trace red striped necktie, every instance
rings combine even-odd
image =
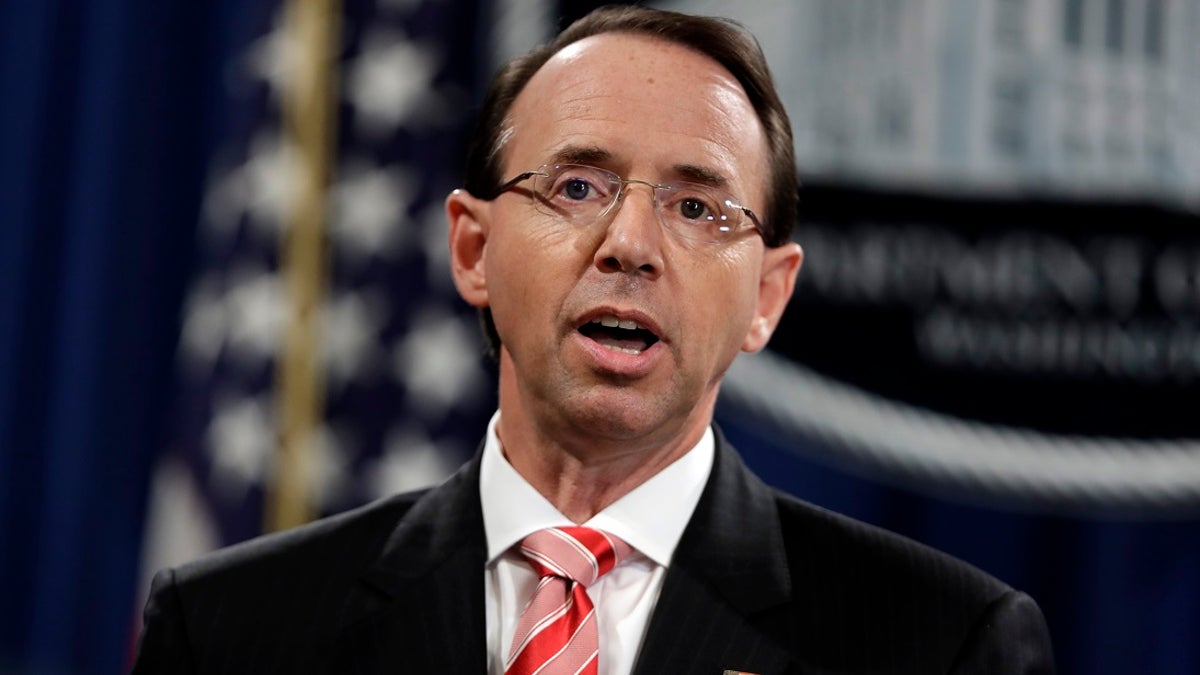
[[[596,675],[598,671],[598,634],[594,607],[585,589],[631,554],[633,548],[613,535],[585,527],[560,527],[541,530],[526,537],[520,544],[521,553],[541,578],[530,602],[519,618],[504,675]]]

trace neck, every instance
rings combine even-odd
[[[500,415],[497,431],[506,458],[516,471],[565,516],[577,524],[583,523],[655,475],[688,452],[697,444],[710,424],[716,391],[681,420],[671,420],[644,433],[611,433],[612,429],[563,418],[557,411],[547,411],[545,406],[533,405],[522,394],[509,361],[502,356],[500,379]]]

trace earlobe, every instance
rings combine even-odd
[[[476,307],[488,306],[488,298],[486,280],[485,254],[488,232],[488,202],[477,199],[464,190],[456,189],[448,196],[445,203],[449,229],[449,243],[451,270],[455,284],[462,298],[469,304]]]
[[[781,247],[765,249],[758,291],[758,302],[755,314],[741,349],[747,352],[758,352],[766,346],[791,298],[798,273],[803,261],[803,252],[799,244],[789,243]]]

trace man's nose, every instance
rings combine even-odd
[[[664,265],[663,256],[664,233],[657,211],[657,199],[654,187],[641,181],[628,181],[612,208],[616,212],[608,214],[604,237],[595,253],[595,264],[601,271],[635,273],[654,278],[662,273]]]

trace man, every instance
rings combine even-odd
[[[754,39],[730,23],[642,9],[601,9],[567,29],[553,44],[509,64],[492,84],[471,152],[466,187],[447,198],[453,279],[465,301],[479,308],[500,364],[500,403],[479,455],[447,482],[431,491],[398,496],[303,528],[249,542],[156,576],[135,672],[234,673],[533,673],[1050,673],[1053,669],[1044,620],[1032,600],[971,567],[912,542],[775,493],[748,472],[710,423],[721,378],[738,352],[763,349],[790,298],[803,253],[788,237],[795,214],[796,184],[790,128]]]

